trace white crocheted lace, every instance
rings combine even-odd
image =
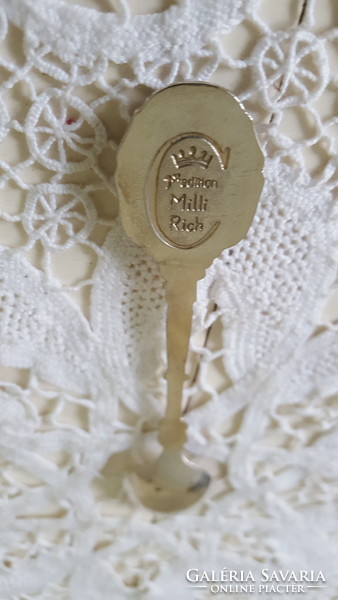
[[[179,0],[158,14],[131,15],[125,0],[115,1],[116,13],[105,13],[55,0],[0,0],[0,257],[1,405],[0,600],[187,599],[214,597],[209,587],[193,591],[184,577],[188,568],[253,570],[258,580],[261,569],[322,570],[327,582],[322,590],[306,588],[306,598],[337,599],[337,370],[338,348],[337,324],[321,322],[322,308],[337,275],[337,231],[335,127],[334,101],[323,112],[320,101],[333,96],[338,83],[331,64],[338,31],[319,20],[320,0],[294,1],[289,23],[277,30],[262,19],[260,0]],[[192,337],[190,380],[185,397],[185,417],[189,425],[187,451],[205,461],[215,478],[201,502],[180,514],[155,514],[141,506],[128,479],[134,458],[153,444],[164,407],[165,335],[165,304],[163,284],[153,260],[125,236],[116,213],[114,174],[116,149],[132,113],[155,90],[178,81],[214,81],[216,76],[241,100],[252,117],[266,158],[264,192],[253,224],[245,240],[216,259],[198,286]],[[60,265],[79,256],[86,262],[71,280],[62,276]],[[241,50],[231,51],[237,32],[245,33]],[[256,589],[249,598],[272,598]]]

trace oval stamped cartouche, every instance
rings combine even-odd
[[[195,132],[188,132],[169,140],[160,151],[161,157],[156,180],[156,194],[152,197],[147,197],[150,222],[158,238],[173,248],[190,249],[204,243],[213,235],[220,224],[219,216],[226,186],[226,173],[230,157],[231,149],[217,147],[217,143],[206,136]]]

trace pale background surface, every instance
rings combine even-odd
[[[5,570],[0,572],[0,588],[4,598],[51,600],[110,598],[126,591],[109,588],[117,573],[122,574],[127,591],[158,577],[161,590],[166,588],[185,559],[193,566],[198,554],[214,568],[243,562],[284,566],[291,555],[291,568],[326,568],[333,573],[337,563],[331,537],[337,536],[335,512],[334,429],[336,390],[327,374],[335,357],[324,343],[321,351],[319,334],[334,332],[338,317],[337,291],[326,291],[323,302],[320,288],[313,298],[309,289],[305,313],[321,298],[313,327],[319,325],[306,348],[286,349],[294,364],[284,369],[288,357],[271,349],[271,362],[282,356],[270,380],[259,387],[259,378],[270,362],[259,363],[250,383],[245,374],[265,344],[266,330],[258,331],[251,354],[251,335],[240,339],[241,325],[228,352],[229,336],[224,335],[237,313],[226,313],[226,300],[217,319],[207,314],[208,298],[221,299],[225,281],[229,283],[229,302],[235,296],[240,274],[233,267],[233,282],[227,270],[230,256],[217,268],[213,290],[201,286],[194,347],[202,346],[208,330],[207,350],[197,373],[198,351],[191,355],[189,408],[204,407],[204,412],[190,411],[191,453],[199,454],[215,475],[215,487],[199,514],[205,521],[195,521],[195,514],[165,520],[140,508],[127,485],[124,489],[120,479],[130,470],[129,440],[156,432],[161,385],[151,371],[160,347],[154,329],[163,323],[161,308],[151,314],[143,331],[131,320],[134,336],[126,358],[132,356],[140,374],[130,373],[119,357],[129,340],[116,330],[116,312],[109,302],[109,292],[116,292],[118,304],[124,303],[110,282],[111,271],[119,285],[119,270],[131,275],[129,262],[141,260],[115,230],[113,243],[99,260],[96,245],[102,245],[119,210],[109,177],[113,174],[115,145],[122,137],[126,124],[118,110],[124,96],[95,110],[114,144],[108,145],[95,168],[107,176],[106,185],[98,186],[95,169],[65,174],[64,181],[88,188],[94,182],[93,194],[99,218],[93,225],[88,246],[79,242],[51,253],[50,269],[87,318],[90,314],[90,284],[97,285],[95,326],[115,338],[106,347],[113,356],[111,364],[100,346],[92,353],[89,341],[91,333],[65,302],[60,308],[56,293],[47,312],[42,314],[32,337],[51,319],[55,329],[56,356],[60,359],[59,347],[66,349],[62,373],[49,371],[42,352],[37,356],[43,367],[33,364],[33,379],[28,361],[19,354],[21,345],[4,351],[4,364],[18,363],[20,367],[1,367],[2,387],[21,398],[23,407],[34,405],[40,422],[35,433],[34,422],[12,404],[13,418],[6,404],[4,432],[10,436],[4,459],[3,494],[14,506],[7,519],[8,526],[2,547]],[[303,2],[262,0],[255,12],[274,31],[288,31],[298,23]],[[232,59],[245,61],[263,32],[250,17],[221,38],[223,46]],[[301,142],[313,134],[313,116],[300,106],[286,106],[277,131]],[[252,73],[226,61],[206,80],[220,84],[238,94],[246,93]],[[315,3],[312,30],[318,36],[337,23],[337,2],[322,0]],[[16,121],[23,122],[32,102],[27,87],[20,83],[4,92]],[[320,176],[332,151],[322,142],[302,149],[308,174]],[[83,366],[94,380],[98,373],[105,382],[118,363],[124,372],[120,379],[93,395],[75,379]],[[15,165],[26,157],[20,131],[15,131],[0,144],[0,160]],[[23,209],[27,191],[11,183],[0,191],[0,209],[12,215]],[[0,243],[16,248],[27,242],[27,232],[18,221],[0,221]],[[134,291],[138,301],[144,290],[145,306],[164,300],[154,267],[147,263],[155,284],[149,297],[142,263]],[[13,26],[1,49],[3,57],[22,65],[22,29]],[[323,122],[336,116],[337,99],[330,85],[312,103]],[[114,10],[123,15],[128,3],[87,0],[66,2],[107,13]],[[282,189],[282,175],[278,174],[281,191],[275,195],[282,206],[285,191],[306,203],[316,191],[314,185],[302,191],[296,181]],[[247,104],[262,137],[264,123],[269,127],[273,112],[248,97]],[[129,92],[127,109],[131,114],[156,87],[147,81]],[[23,175],[27,185],[50,181],[51,173],[42,162],[37,161]],[[175,2],[130,1],[129,5],[136,14],[164,11]],[[44,267],[43,244],[39,241],[25,252],[31,264],[40,272]],[[76,96],[89,105],[100,94],[93,84],[76,87]],[[47,75],[37,69],[30,75],[38,94],[53,84]],[[111,82],[131,75],[126,65],[110,66],[106,78]],[[46,282],[34,277],[27,299],[32,298],[49,290]],[[155,337],[153,355],[146,344],[145,363],[137,356],[145,350],[137,335]],[[116,413],[108,396],[125,395],[117,410],[120,422],[112,428]],[[143,384],[151,390],[152,407],[136,394]],[[282,209],[280,226],[293,215],[289,204]],[[12,267],[20,280],[31,279],[19,264]],[[250,295],[260,282],[254,276],[243,294]],[[75,349],[71,353],[58,328],[63,327]],[[277,277],[289,272],[294,259],[292,254]],[[43,574],[56,587],[40,589]],[[35,581],[32,576],[35,557],[41,559]],[[6,588],[11,572],[18,587]],[[161,566],[172,562],[174,571],[161,572]],[[19,318],[15,331],[19,338],[24,328]],[[184,598],[181,581],[177,583],[177,598]],[[36,306],[29,306],[31,322],[35,317]],[[149,451],[135,442],[136,453]],[[51,148],[50,160],[56,160],[57,148]],[[338,64],[333,49],[331,71]],[[146,598],[159,598],[156,588]],[[254,273],[256,259],[248,252]],[[99,365],[105,358],[107,367],[99,372]],[[150,419],[142,423],[143,407]],[[284,323],[277,313],[277,330]],[[52,377],[37,380],[43,371]],[[336,591],[322,598],[334,600]],[[149,539],[149,557],[143,550]],[[100,259],[102,270],[94,274]],[[119,260],[112,260],[116,247]],[[260,252],[250,239],[255,254]],[[277,186],[269,182],[272,194]],[[318,215],[318,229],[324,227]],[[220,409],[217,398],[225,402]],[[224,362],[230,367],[225,375]],[[73,572],[67,575],[67,563]]]
[[[89,249],[78,244],[67,250],[66,256],[62,253],[53,256],[53,272],[65,285],[74,286],[81,278],[90,277],[93,264],[93,256]],[[293,0],[285,0],[278,2],[271,0],[262,0],[259,13],[274,31],[295,23],[299,14],[300,3]],[[233,58],[240,58],[249,43],[252,43],[252,32],[248,26],[239,25],[232,34],[224,36],[222,42],[226,50],[231,50]],[[300,118],[296,111],[290,110],[284,117],[280,127],[281,131],[291,135],[295,140],[311,133],[310,121]],[[316,26],[319,32],[330,24],[332,25],[337,17],[337,6],[331,0],[322,0],[316,5],[315,12]],[[134,14],[145,14],[163,11],[170,6],[172,0],[128,0],[128,5]],[[220,68],[208,81],[233,90],[243,82],[243,73]],[[338,290],[332,289],[323,310],[321,322],[328,323],[338,319]],[[120,3],[92,0],[67,0],[67,3],[105,12],[118,10]],[[16,246],[20,240],[20,229],[13,224],[0,222],[0,238],[5,245]],[[308,148],[304,153],[309,172],[323,168],[326,160],[325,152],[319,153],[317,149]],[[328,91],[323,93],[316,103],[316,107],[322,116],[335,112],[336,97]],[[13,163],[21,158],[16,140],[5,140],[0,146],[0,156]],[[118,211],[116,198],[110,193],[102,192],[100,199],[101,210],[107,218],[115,217]],[[114,120],[114,133],[117,138],[123,136],[124,126],[117,109],[115,115],[110,109],[103,110],[101,116],[109,129],[109,122]],[[88,315],[88,288],[70,293],[86,315]],[[0,199],[2,209],[17,200],[20,193],[12,190],[11,196],[7,190]],[[16,51],[19,47],[18,32],[14,32],[8,39],[8,53],[17,56]],[[105,227],[96,226],[92,238],[98,244],[102,244],[107,231]],[[31,263],[38,267],[41,257],[36,247],[31,253]],[[44,182],[44,174],[35,171],[32,175],[35,183]],[[213,368],[210,376],[215,377],[214,384],[223,381],[222,373],[215,373]],[[80,91],[84,101],[92,99],[89,88]],[[25,383],[18,372],[15,376],[15,382]],[[139,97],[135,93],[135,104],[139,105]],[[334,63],[338,66],[337,58],[333,55]],[[4,371],[8,375],[14,376],[13,372]],[[12,101],[19,103],[14,94]],[[18,108],[20,114],[20,104]]]

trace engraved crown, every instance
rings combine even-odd
[[[207,150],[203,150],[198,154],[195,146],[191,146],[187,155],[186,155],[184,150],[180,149],[177,155],[172,153],[171,157],[173,162],[176,168],[180,168],[191,165],[196,165],[207,169],[212,159],[212,154],[208,154]]]

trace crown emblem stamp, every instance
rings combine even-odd
[[[171,157],[175,167],[178,169],[188,166],[198,166],[203,168],[207,170],[214,156],[206,150],[197,150],[196,146],[192,145],[187,152],[183,149],[180,149],[177,155],[172,153]]]

